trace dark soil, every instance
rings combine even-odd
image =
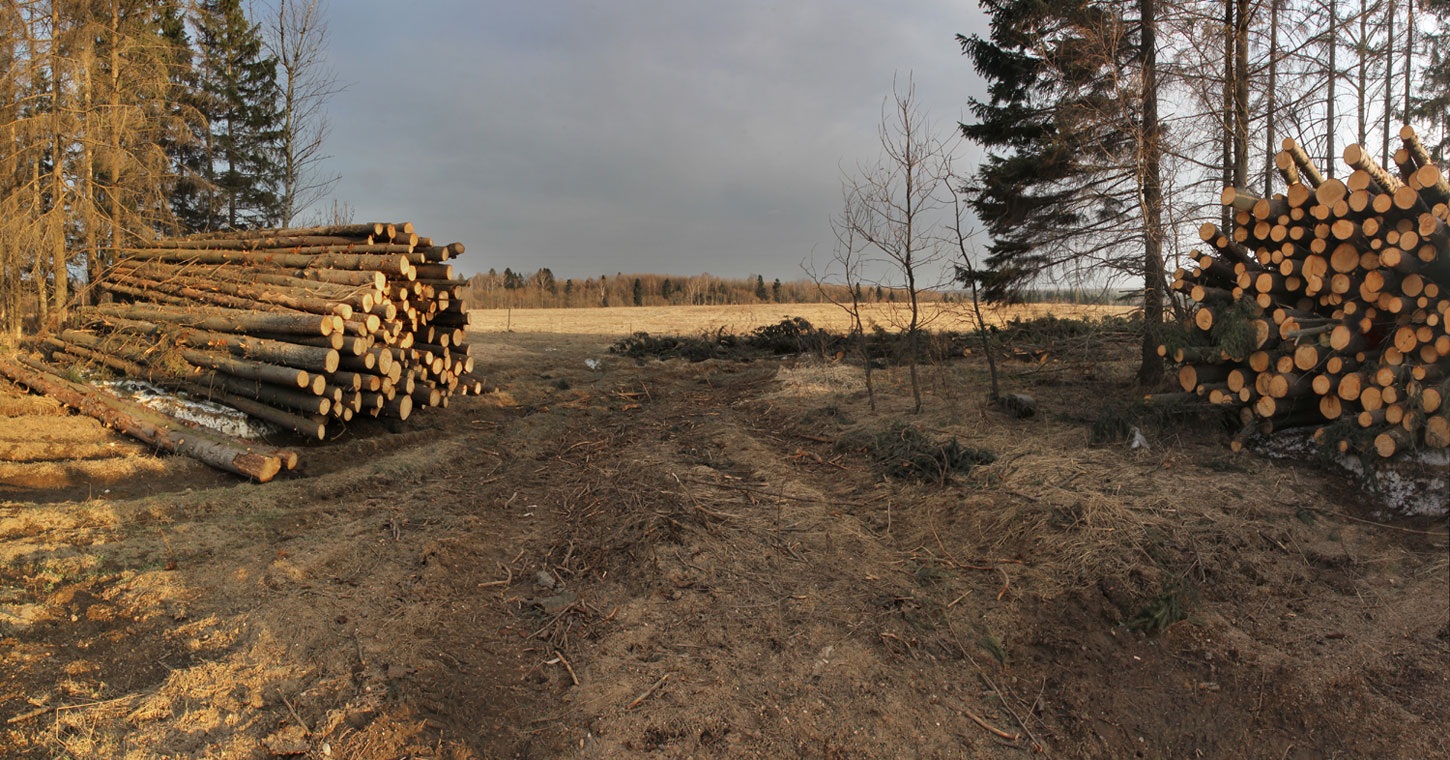
[[[608,342],[580,336],[475,335],[495,392],[422,413],[399,435],[368,427],[305,451],[302,471],[264,486],[237,483],[179,460],[134,453],[115,459],[109,495],[34,469],[26,486],[0,490],[0,757],[268,757],[294,752],[317,758],[749,757],[1450,758],[1450,553],[1444,521],[1377,522],[1355,486],[1316,467],[1228,454],[1222,430],[1183,424],[1151,432],[1148,450],[1089,445],[1092,410],[1132,396],[1130,346],[1096,346],[1079,362],[1057,347],[1005,370],[1005,386],[1037,397],[1038,417],[1018,421],[985,402],[985,366],[975,357],[926,367],[927,412],[911,416],[904,369],[879,370],[873,411],[854,368],[810,358],[645,362],[607,355]],[[895,477],[862,441],[893,429],[916,450],[955,441],[964,450],[991,452],[941,478]]]

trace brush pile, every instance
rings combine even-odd
[[[467,281],[455,278],[448,260],[464,252],[460,242],[440,247],[414,233],[411,224],[369,223],[275,230],[233,231],[162,240],[118,253],[119,261],[94,283],[108,303],[76,309],[70,327],[43,339],[52,365],[102,365],[111,371],[227,405],[309,439],[324,439],[330,425],[341,425],[358,414],[406,420],[416,408],[447,405],[451,393],[477,393],[483,385],[471,376],[474,361],[464,340],[468,319],[459,295]]]
[[[1261,199],[1240,188],[1225,188],[1221,198],[1235,220],[1229,232],[1204,223],[1199,235],[1213,252],[1195,254],[1196,269],[1176,271],[1172,287],[1196,303],[1191,331],[1158,347],[1160,353],[1181,364],[1177,380],[1184,391],[1237,410],[1244,427],[1233,443],[1238,449],[1250,435],[1291,427],[1318,426],[1315,439],[1342,452],[1371,453],[1387,458],[1416,449],[1450,447],[1450,331],[1450,225],[1450,185],[1408,125],[1400,131],[1402,147],[1394,153],[1394,172],[1382,168],[1360,145],[1350,145],[1342,155],[1351,172],[1344,181],[1326,177],[1294,140],[1285,140],[1275,163],[1287,185],[1283,194]]]

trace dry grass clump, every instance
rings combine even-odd
[[[776,377],[779,388],[766,394],[766,398],[776,398],[800,401],[809,397],[830,396],[845,396],[866,391],[861,369],[841,362],[823,361],[804,361],[794,366],[782,367]]]

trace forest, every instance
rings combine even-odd
[[[707,274],[682,276],[650,273],[603,275],[581,279],[567,278],[561,281],[546,267],[529,274],[520,274],[507,267],[501,275],[493,269],[470,278],[464,297],[469,308],[569,308],[623,306],[722,305],[766,303],[850,302],[854,290],[856,300],[866,303],[891,303],[904,298],[900,289],[877,284],[866,286],[856,282],[852,288],[836,283],[819,283],[804,279],[784,282],[778,278],[768,282],[760,275],[737,278],[723,278]],[[923,296],[932,300],[951,300],[953,293],[931,293]]]
[[[984,260],[999,293],[1022,283],[1100,275],[1139,285],[1145,322],[1140,381],[1161,378],[1163,363],[1155,351],[1164,316],[1186,318],[1186,303],[1164,292],[1169,271],[1194,256],[1200,223],[1214,219],[1227,230],[1231,212],[1219,204],[1220,189],[1229,186],[1271,198],[1282,141],[1290,137],[1333,179],[1341,151],[1354,142],[1385,166],[1391,163],[1401,125],[1415,123],[1435,161],[1442,160],[1450,125],[1450,63],[1445,54],[1445,3],[1405,0],[1361,0],[1357,3],[1226,0],[1222,2],[988,2],[991,33],[958,37],[963,51],[988,83],[988,97],[972,101],[963,136],[988,152],[964,185],[972,209],[990,238]]]
[[[43,326],[73,302],[92,298],[85,286],[129,247],[162,235],[290,225],[329,190],[333,178],[318,171],[327,127],[323,105],[337,83],[323,60],[327,25],[317,0],[283,0],[250,8],[239,0],[5,0],[0,6],[0,115],[6,147],[0,155],[0,335],[13,342],[24,325]]]

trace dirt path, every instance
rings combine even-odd
[[[1366,524],[1358,496],[1336,477],[1184,441],[1161,440],[1147,453],[1087,446],[1083,419],[1128,370],[1106,364],[1095,379],[1073,366],[1029,375],[1044,411],[1029,424],[1005,419],[973,402],[981,367],[961,362],[935,372],[928,415],[905,416],[898,393],[870,411],[852,370],[797,361],[633,364],[606,356],[599,337],[479,334],[476,351],[489,357],[498,391],[420,416],[406,434],[367,430],[306,452],[303,477],[256,486],[206,480],[147,496],[12,498],[0,508],[0,755],[24,758],[262,757],[296,752],[332,758],[656,757],[1030,757],[1166,757],[1447,757],[1443,727],[1450,718],[1450,564],[1444,524]],[[997,460],[943,485],[881,478],[851,434],[905,420],[995,452]],[[1164,606],[1180,606],[1188,617],[1151,636],[1123,623]],[[178,485],[190,476],[168,458],[157,482]]]

